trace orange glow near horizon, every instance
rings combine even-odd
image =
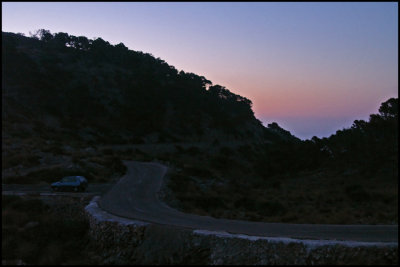
[[[397,84],[392,84],[394,86],[381,88],[383,90],[374,90],[374,88],[379,88],[379,81],[373,82],[369,79],[362,83],[355,83],[353,80],[327,79],[325,84],[323,79],[316,77],[308,80],[278,80],[266,75],[265,80],[261,79],[253,79],[250,85],[247,79],[239,77],[230,77],[231,81],[226,81],[225,86],[233,92],[249,98],[253,103],[253,110],[257,118],[278,117],[306,117],[333,118],[351,116],[356,118],[370,116],[368,114],[377,113],[381,103],[392,97],[399,97],[396,93]],[[364,96],[360,97],[365,92]]]

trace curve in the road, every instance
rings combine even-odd
[[[171,225],[195,229],[199,229],[215,231],[223,231],[236,234],[242,234],[254,236],[279,237],[286,237],[300,239],[308,239],[343,240],[366,242],[398,242],[398,225],[332,225],[310,224],[268,223],[236,220],[218,219],[207,216],[202,216],[191,214],[187,214],[174,209],[159,200],[157,194],[161,186],[163,178],[168,168],[160,163],[149,163],[129,161],[125,161],[127,168],[127,174],[121,178],[119,182],[115,184],[113,188],[102,196],[99,202],[100,207],[106,211],[115,215],[138,220],[167,225]]]

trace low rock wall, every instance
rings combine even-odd
[[[318,240],[304,240],[285,238],[258,237],[201,230],[186,229],[169,226],[165,226],[139,221],[131,220],[112,215],[100,209],[96,202],[100,199],[96,196],[85,209],[90,223],[90,236],[98,247],[104,264],[197,264],[212,265],[235,264],[278,264],[372,264],[393,265],[398,263],[398,243],[376,243]]]

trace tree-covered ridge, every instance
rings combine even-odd
[[[336,133],[327,138],[325,137],[321,139],[315,136],[310,140],[295,142],[279,141],[271,145],[266,145],[263,153],[258,156],[259,160],[255,165],[260,175],[267,177],[285,173],[292,175],[300,171],[325,170],[332,170],[339,173],[350,173],[367,177],[372,177],[381,171],[385,171],[389,177],[397,177],[398,173],[398,98],[391,98],[382,103],[379,109],[379,114],[370,114],[369,121],[359,120],[355,120],[351,127],[336,131]]]
[[[381,168],[388,168],[393,171],[393,175],[397,174],[398,164],[398,98],[391,98],[382,103],[379,109],[379,114],[370,114],[369,121],[359,120],[355,120],[353,124],[350,128],[339,130],[328,138],[319,139],[314,137],[312,141],[316,143],[320,149],[326,148],[329,153],[329,157],[342,166],[349,168],[355,168],[359,171],[369,175],[375,173]]]
[[[130,50],[123,44],[113,45],[99,37],[93,40],[83,36],[75,36],[60,32],[53,34],[46,30],[38,30],[31,38],[11,33],[2,33],[3,77],[3,96],[19,102],[23,99],[26,106],[37,111],[72,120],[77,127],[84,124],[104,126],[104,120],[118,126],[128,127],[138,135],[148,134],[152,132],[175,133],[188,136],[193,135],[203,135],[205,130],[210,128],[240,138],[252,137],[256,135],[261,136],[265,129],[255,117],[251,108],[252,102],[247,98],[237,95],[220,85],[216,85],[202,76],[177,70],[166,62],[149,54]],[[13,101],[7,100],[10,105]]]

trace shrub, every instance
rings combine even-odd
[[[240,198],[234,202],[234,207],[237,208],[243,208],[247,210],[255,210],[254,201],[247,197],[242,197]]]
[[[12,209],[5,209],[7,210],[2,210],[2,226],[22,226],[26,224],[30,220],[30,216],[26,213]]]
[[[184,168],[184,172],[190,175],[201,177],[208,178],[212,176],[212,172],[205,168],[196,167],[194,166],[190,166],[192,167],[188,167]]]
[[[106,155],[113,155],[114,153],[114,151],[110,148],[105,148],[104,150],[103,148],[101,152]]]
[[[177,152],[181,153],[184,152],[184,148],[183,147],[179,145],[175,145],[175,147],[177,151]]]
[[[244,155],[251,155],[253,152],[254,154],[254,152],[250,145],[241,145],[238,149],[239,152]]]
[[[214,157],[213,158],[211,161],[212,168],[213,167],[217,169],[222,170],[230,166],[230,161],[227,157],[219,155]]]
[[[168,187],[169,187],[175,192],[185,192],[186,190],[188,181],[186,176],[179,174],[173,173],[172,175],[171,173],[169,184],[168,182]]]
[[[3,209],[7,206],[14,202],[22,200],[20,196],[12,195],[2,195],[2,207]]]
[[[61,262],[64,257],[65,253],[65,249],[63,247],[61,242],[53,241],[51,241],[47,244],[46,244],[42,250],[42,255],[43,255],[39,261],[38,264],[43,265],[55,265],[60,262]]]
[[[77,163],[81,162],[82,158],[83,158],[87,155],[84,152],[76,151],[72,153],[71,158],[71,159],[73,163]]]
[[[201,152],[199,148],[194,146],[192,146],[185,151],[184,152],[193,156],[197,155]]]
[[[146,153],[141,150],[137,148],[136,150],[135,148],[135,153],[141,155],[146,155]]]
[[[362,186],[358,185],[348,185],[350,186],[346,186],[345,191],[346,195],[352,200],[358,202],[362,202],[369,201],[371,197],[369,193],[365,191],[365,190]]]
[[[127,155],[131,155],[133,153],[133,149],[132,148],[128,148],[124,150],[123,153],[123,154]]]
[[[39,247],[31,241],[21,240],[16,248],[16,254],[25,262],[30,263],[35,262],[35,258],[36,260],[38,253],[39,255]]]
[[[12,207],[12,208],[22,212],[25,212],[31,214],[38,214],[44,212],[47,208],[47,207],[41,200],[37,199],[30,199],[24,200],[20,199],[20,200],[15,201],[9,205]]]
[[[134,136],[130,139],[130,140],[131,143],[136,144],[143,144],[144,142],[142,137]]]
[[[62,144],[53,144],[53,145],[43,148],[42,151],[47,152],[53,153],[54,155],[58,155],[65,154],[64,150],[61,145]]]
[[[3,169],[5,169],[13,167],[21,164],[25,167],[31,167],[40,164],[39,157],[35,155],[25,154],[14,154],[16,155],[12,155],[5,157],[2,158]]]
[[[12,227],[15,229],[12,231],[10,231],[10,227],[5,227],[3,223],[2,225],[2,237],[3,235],[2,242],[2,261],[3,259],[8,260],[6,259],[12,260],[16,259],[18,255],[16,255],[16,251],[17,247],[19,244],[15,238],[9,238],[14,236],[17,231],[16,227]]]
[[[274,181],[273,181],[271,185],[272,185],[272,187],[276,189],[280,189],[281,187],[281,181],[276,180]]]
[[[225,156],[231,156],[234,152],[234,150],[228,147],[224,146],[220,148],[220,154],[224,155]]]
[[[215,138],[212,143],[213,146],[218,146],[220,143],[218,139],[216,138]]]
[[[209,211],[214,210],[220,208],[226,208],[226,206],[222,198],[215,196],[201,196],[196,198],[195,197],[194,202],[195,206],[203,209],[204,210]]]
[[[113,156],[109,161],[112,168],[115,172],[121,174],[126,173],[127,169],[120,158],[116,156]]]
[[[287,211],[286,207],[281,203],[280,202],[272,201],[267,201],[258,205],[258,207],[257,207],[262,214],[268,216],[284,215]]]

